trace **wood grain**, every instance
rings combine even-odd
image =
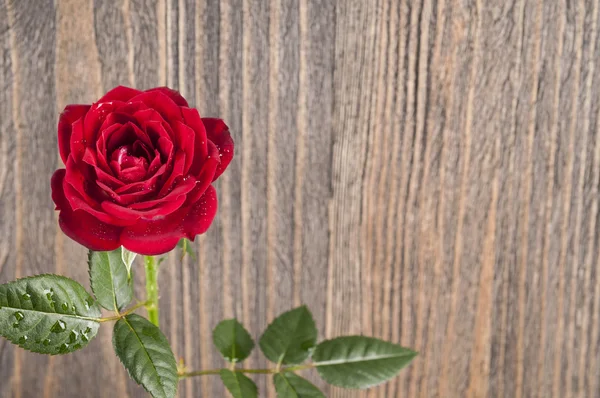
[[[236,141],[236,155],[225,175],[216,183],[221,207],[211,229],[196,242],[197,260],[171,253],[161,267],[161,318],[177,356],[193,368],[220,367],[222,362],[211,342],[211,331],[222,318],[238,317],[256,338],[277,314],[305,302],[312,309],[323,339],[343,334],[368,334],[417,348],[421,356],[394,381],[363,393],[327,387],[313,371],[304,374],[332,397],[600,397],[600,141],[597,130],[600,113],[600,72],[599,1],[367,0],[0,0],[0,282],[39,272],[61,272],[86,284],[85,250],[61,234],[50,198],[49,176],[60,163],[55,132],[58,114],[67,103],[89,103],[119,83],[144,89],[165,84],[178,90],[204,115],[225,118]],[[0,339],[0,396],[23,398],[42,396],[135,397],[146,394],[128,378],[110,348],[110,327],[87,350],[67,356],[47,358],[25,352]],[[180,397],[219,397],[227,395],[217,377],[188,379],[180,384]],[[262,396],[275,397],[270,379],[256,377]],[[267,365],[257,349],[247,365]]]

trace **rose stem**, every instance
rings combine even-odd
[[[157,263],[154,256],[144,256],[145,263],[147,304],[146,306],[148,314],[148,318],[154,325],[159,326],[158,288],[157,277],[158,264]]]

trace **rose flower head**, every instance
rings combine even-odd
[[[65,234],[91,250],[102,251],[114,250],[120,246],[139,254],[154,255],[165,253],[173,249],[181,238],[193,239],[207,230],[216,214],[217,206],[216,192],[211,183],[221,175],[233,157],[234,145],[227,126],[221,119],[201,118],[197,110],[189,107],[187,101],[176,91],[163,87],[142,91],[121,86],[112,90],[92,105],[68,105],[60,116],[58,126],[58,142],[60,155],[66,167],[55,172],[51,180],[52,197],[60,213],[59,224]]]

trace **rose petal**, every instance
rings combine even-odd
[[[139,101],[145,104],[150,108],[156,110],[161,115],[163,119],[170,123],[172,123],[178,120],[182,121],[182,115],[179,107],[171,98],[160,91],[147,91],[149,92],[144,92],[131,99],[131,102]]]
[[[125,184],[110,174],[104,172],[101,168],[97,167],[95,169],[97,180],[100,181],[113,189],[117,189],[124,186]]]
[[[215,216],[217,208],[216,192],[211,186],[197,202],[181,208],[170,215],[161,219],[149,221],[140,221],[134,225],[124,228],[120,238],[122,245],[129,250],[144,255],[157,255],[165,253],[173,249],[184,235],[193,240],[197,234],[201,234],[207,230]]]
[[[74,159],[77,163],[81,161],[85,152],[85,147],[86,141],[83,136],[83,122],[81,118],[74,122],[72,126],[72,130],[70,140],[70,147],[71,153],[69,157]]]
[[[165,196],[161,198],[132,204],[129,206],[131,209],[140,210],[149,209],[156,206],[164,203],[168,201],[172,201],[182,195],[185,199],[185,195],[194,190],[197,185],[196,180],[192,177],[186,179],[179,184],[170,192]]]
[[[225,170],[233,158],[234,152],[234,143],[231,137],[228,126],[221,119],[209,118],[203,118],[202,121],[206,129],[208,139],[216,145],[220,154],[220,163],[215,173],[214,180],[216,180]]]
[[[121,205],[126,206],[139,201],[143,200],[151,192],[142,190],[126,194],[119,194],[108,186],[97,180],[96,183],[102,190],[107,193],[110,198],[111,198],[117,203]]]
[[[52,197],[58,210],[60,210],[59,220],[59,224],[62,230],[67,236],[91,250],[100,251],[107,251],[114,250],[120,246],[119,240],[122,229],[102,222],[82,210],[73,211],[70,207],[63,190],[63,182],[66,171],[65,169],[58,169],[51,178]]]
[[[189,107],[189,105],[187,101],[183,98],[179,92],[174,90],[167,87],[159,87],[151,89],[145,91],[148,92],[159,91],[168,96],[179,106]]]
[[[109,115],[116,109],[123,105],[123,102],[118,101],[98,103],[91,106],[84,119],[84,139],[90,143],[95,141],[100,130],[99,130],[108,115]]]
[[[135,223],[135,220],[119,218],[111,215],[103,211],[101,207],[97,209],[93,207],[83,199],[75,189],[69,184],[63,182],[63,191],[73,211],[81,210],[89,214],[98,220],[109,225],[120,226],[127,226]]]
[[[172,213],[181,207],[186,202],[186,195],[180,195],[174,197],[170,200],[163,203],[159,206],[149,209],[137,210],[130,207],[126,207],[110,202],[103,202],[102,207],[107,213],[115,217],[122,218],[127,220],[136,221],[140,219],[145,220],[152,220],[158,217],[162,218]]]
[[[181,107],[181,111],[184,117],[185,124],[194,130],[195,134],[194,147],[194,158],[191,166],[189,170],[189,174],[195,175],[200,172],[200,170],[205,159],[208,154],[207,133],[204,125],[197,110],[195,109]]]
[[[202,234],[208,230],[216,214],[218,205],[216,190],[210,185],[200,199],[187,209],[186,210],[186,215],[182,225],[184,232],[188,239],[193,241],[197,235]]]
[[[66,164],[70,151],[70,142],[72,130],[72,124],[76,121],[84,117],[90,108],[90,105],[67,105],[59,117],[58,128],[58,141],[59,151],[62,161]]]
[[[173,127],[178,147],[184,151],[186,156],[186,160],[184,168],[184,173],[187,173],[193,161],[194,155],[194,144],[195,134],[194,130],[180,122],[176,122]]]
[[[195,202],[206,190],[213,180],[214,174],[219,164],[219,160],[218,151],[216,147],[213,143],[209,141],[209,150],[211,154],[209,155],[204,163],[200,172],[196,177],[196,179],[198,182],[196,187],[193,192],[188,195],[188,199],[192,202]]]
[[[131,88],[124,86],[118,86],[108,92],[101,98],[96,102],[100,103],[110,101],[116,101],[114,100],[125,102],[138,95],[142,93],[141,91]]]
[[[162,187],[158,195],[160,197],[164,196],[173,189],[173,185],[176,179],[181,178],[183,174],[185,162],[185,155],[183,151],[179,151],[175,154],[175,158],[172,169],[171,174]]]

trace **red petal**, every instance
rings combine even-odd
[[[158,217],[162,218],[172,213],[181,207],[186,202],[186,195],[178,195],[160,205],[150,209],[137,210],[130,208],[133,206],[127,207],[121,206],[111,202],[103,202],[102,207],[106,212],[115,217],[122,218],[128,220],[135,221],[139,219],[146,220],[152,220]]]
[[[121,205],[126,206],[141,200],[151,192],[148,191],[143,191],[143,190],[126,194],[120,194],[116,192],[108,186],[99,181],[96,181],[96,184],[110,196],[116,202]]]
[[[113,101],[114,102],[95,103],[87,113],[84,120],[84,139],[91,143],[95,141],[100,128],[108,115],[109,115],[117,108],[123,105],[123,102]]]
[[[168,201],[173,201],[179,198],[180,196],[184,198],[184,202],[186,197],[185,195],[194,190],[197,185],[195,178],[190,177],[179,184],[170,192],[166,196],[162,198],[135,203],[129,206],[131,209],[140,210],[150,209],[151,208],[164,203]],[[181,207],[183,203],[182,201],[177,208]]]
[[[191,202],[195,202],[206,190],[210,185],[213,180],[214,174],[219,164],[219,160],[218,151],[215,145],[211,142],[209,142],[209,149],[211,154],[207,156],[207,158],[202,167],[200,173],[195,177],[198,182],[196,188],[188,197]]]
[[[186,156],[186,160],[184,168],[184,173],[187,173],[192,163],[194,156],[194,141],[195,135],[194,130],[180,122],[174,123],[174,131],[177,141],[178,146],[184,151]]]
[[[108,251],[113,250],[120,246],[119,239],[122,228],[117,227],[103,223],[89,214],[81,210],[72,211],[66,198],[63,189],[63,182],[66,171],[65,169],[59,169],[54,174],[51,181],[52,193],[52,197],[60,213],[59,218],[59,224],[64,233],[72,239],[77,242],[92,250],[99,251]]]
[[[83,119],[78,119],[72,126],[72,133],[70,141],[70,145],[71,153],[69,159],[73,158],[77,163],[81,161],[84,155],[85,151],[85,147],[86,141],[83,135]]]
[[[157,111],[168,122],[172,123],[178,120],[182,121],[182,115],[179,107],[171,98],[160,91],[147,91],[131,99],[132,102],[137,101],[141,101],[149,107]]]
[[[87,213],[98,220],[109,225],[118,226],[126,226],[135,223],[135,220],[119,218],[106,213],[103,210],[94,208],[82,198],[76,190],[68,183],[63,183],[63,191],[69,202],[70,206],[74,211],[80,210]]]
[[[175,159],[173,164],[173,168],[169,177],[162,187],[158,195],[160,197],[165,195],[173,188],[172,186],[176,179],[183,176],[184,167],[185,161],[185,155],[182,151],[178,151],[175,155]]]
[[[202,121],[206,129],[208,139],[216,145],[220,154],[220,163],[215,173],[214,180],[216,180],[224,171],[232,160],[234,153],[234,143],[231,137],[228,126],[220,119],[210,118],[203,118]]]
[[[68,105],[60,115],[58,125],[58,141],[59,151],[62,161],[66,164],[70,151],[70,142],[72,130],[72,124],[76,121],[84,117],[87,112],[90,108],[90,105]]]
[[[178,106],[182,106],[189,107],[189,105],[187,101],[183,98],[179,92],[171,89],[167,87],[159,87],[151,89],[145,91],[150,92],[157,91],[161,92],[171,98]]]
[[[194,156],[192,164],[189,170],[190,174],[195,175],[200,172],[203,163],[208,153],[207,135],[205,127],[196,109],[184,108],[182,106],[181,110],[185,120],[185,124],[192,128],[196,134],[194,142],[195,149],[194,150]]]
[[[191,239],[207,230],[215,216],[217,208],[216,192],[211,186],[202,198],[192,205],[183,208],[159,220],[147,221],[141,221],[124,229],[121,235],[121,243],[127,249],[143,255],[157,255],[165,253],[173,249],[184,235]]]
[[[138,95],[142,93],[141,91],[131,88],[124,86],[118,86],[108,92],[101,98],[96,102],[100,103],[110,101],[120,101],[125,102]]]
[[[218,205],[216,191],[213,186],[209,186],[202,197],[190,207],[183,222],[183,229],[185,234],[190,240],[194,240],[196,235],[206,232],[210,226],[216,214]]]

